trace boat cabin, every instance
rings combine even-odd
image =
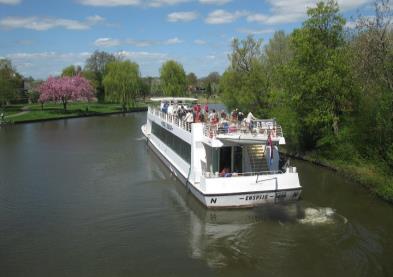
[[[233,119],[231,115],[218,115],[214,121],[200,108],[195,110],[197,98],[178,98],[162,97],[150,99],[161,106],[149,107],[149,112],[161,118],[162,122],[152,122],[152,132],[187,162],[191,163],[191,148],[183,146],[183,144],[192,145],[194,136],[198,137],[200,147],[198,151],[198,162],[194,161],[201,170],[204,177],[221,177],[244,176],[263,174],[278,173],[280,169],[278,145],[285,143],[281,128],[274,119],[257,119],[250,112],[247,118],[240,119]],[[183,110],[187,113],[205,113],[203,122],[195,120],[195,114],[193,121],[189,122],[187,116],[178,112]],[[194,129],[197,134],[192,134],[192,128],[194,124],[199,127]],[[193,151],[196,156],[197,151]]]

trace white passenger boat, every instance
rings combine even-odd
[[[274,119],[263,120],[255,119],[247,123],[235,121],[222,121],[216,124],[204,122],[190,123],[180,117],[175,111],[181,107],[187,109],[198,100],[191,98],[178,98],[165,97],[151,99],[155,104],[149,106],[147,114],[147,123],[142,126],[142,131],[147,140],[149,146],[158,156],[170,170],[202,204],[208,207],[250,207],[261,204],[298,200],[302,189],[300,185],[296,168],[287,165],[280,169],[280,160],[278,146],[286,143],[281,128]]]

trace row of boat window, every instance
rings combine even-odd
[[[191,164],[191,145],[181,139],[159,125],[154,122],[152,122],[152,133],[158,138],[175,152],[183,159],[187,162]]]

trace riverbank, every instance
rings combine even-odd
[[[339,160],[333,160],[327,159],[315,153],[303,154],[287,152],[285,149],[281,149],[282,153],[286,156],[310,162],[317,165],[327,168],[336,172],[343,176],[351,179],[359,183],[376,195],[388,202],[393,203],[393,176],[389,175],[386,171],[382,169],[381,165],[376,164],[374,161],[362,160],[358,160],[350,162]]]
[[[40,104],[17,105],[7,106],[6,112],[5,121],[17,124],[22,123],[27,123],[62,119],[69,118],[73,118],[97,116],[116,114],[131,112],[144,111],[148,108],[144,102],[137,102],[136,106],[128,109],[127,111],[123,111],[121,105],[107,103],[103,104],[97,103],[69,103],[67,106],[67,112],[64,112],[62,104],[45,104],[42,110]]]

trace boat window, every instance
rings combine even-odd
[[[233,172],[242,173],[243,171],[242,162],[243,158],[242,156],[243,148],[239,146],[234,146],[233,149]]]
[[[167,130],[160,126],[154,122],[152,122],[152,133],[159,139],[169,147],[183,159],[189,163],[191,163],[191,145],[184,141]]]
[[[231,169],[232,168],[231,163],[231,151],[232,147],[221,147],[220,150],[220,159],[219,166],[220,164],[219,171],[220,172],[225,168]]]

